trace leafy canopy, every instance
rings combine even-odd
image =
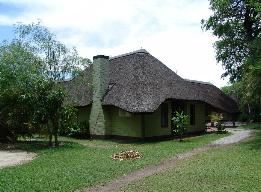
[[[62,81],[70,76],[74,77],[85,68],[91,64],[91,62],[89,59],[80,57],[75,47],[71,49],[67,48],[64,44],[57,40],[56,36],[47,29],[46,27],[42,26],[40,22],[37,23],[27,24],[19,24],[15,25],[15,30],[17,35],[17,39],[23,47],[28,47],[29,51],[36,55],[40,57],[43,63],[42,68],[42,73],[48,78],[55,81]]]
[[[0,44],[0,124],[0,134],[9,132],[14,140],[20,135],[29,135],[34,132],[40,132],[43,128],[48,132],[51,144],[53,135],[55,138],[55,144],[58,144],[57,137],[60,128],[61,114],[64,109],[63,103],[65,96],[63,89],[59,85],[59,81],[63,80],[69,76],[73,76],[77,74],[90,64],[90,59],[80,58],[75,48],[70,49],[56,39],[56,37],[45,27],[41,25],[32,23],[28,25],[18,24],[15,26],[16,36],[10,43],[6,41]]]
[[[210,0],[210,9],[214,12],[207,20],[202,20],[202,27],[207,30],[211,30],[218,39],[215,44],[217,61],[221,62],[226,71],[223,75],[223,77],[229,76],[231,82],[242,79],[244,73],[249,67],[246,61],[250,59],[256,60],[252,64],[258,61],[260,67],[260,57],[261,35],[261,2],[254,0]]]
[[[249,118],[247,119],[254,119],[260,122],[261,114],[261,4],[260,0],[210,0],[210,8],[213,13],[207,20],[202,20],[202,27],[207,30],[210,30],[218,39],[215,43],[217,61],[223,64],[225,71],[225,73],[221,76],[230,78],[230,82],[233,83],[231,87],[227,87],[226,91],[230,90],[230,93],[236,97],[241,109],[241,112],[245,113]]]

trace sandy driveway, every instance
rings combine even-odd
[[[9,150],[11,151],[5,150],[0,150],[0,169],[1,169],[5,167],[12,166],[19,164],[21,164],[27,162],[31,160],[35,157],[36,157],[36,154],[32,153],[28,153],[24,151],[16,150]]]

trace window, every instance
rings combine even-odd
[[[161,127],[168,127],[168,104],[167,103],[163,103],[161,106]]]
[[[195,105],[193,104],[191,105],[190,106],[190,125],[195,125]]]

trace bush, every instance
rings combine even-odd
[[[3,143],[7,142],[11,142],[15,141],[15,137],[9,130],[6,124],[0,120],[0,142],[5,142]]]
[[[82,121],[84,122],[79,122],[75,123],[75,125],[74,126],[70,128],[68,135],[68,136],[76,138],[90,138],[89,125],[90,124],[86,121]]]
[[[186,130],[186,126],[188,123],[188,115],[184,115],[182,110],[182,112],[181,113],[177,112],[176,111],[176,116],[172,118],[173,123],[174,125],[174,127],[173,131],[178,135],[179,135],[180,141],[182,140],[182,136],[185,134]]]
[[[216,125],[217,131],[218,133],[222,133],[226,132],[225,129],[224,125],[222,125],[221,121],[218,121]]]
[[[59,134],[63,136],[68,136],[76,138],[89,138],[90,136],[89,129],[89,125],[87,121],[79,121],[77,114],[78,110],[74,107],[70,106],[67,106],[62,109],[60,113],[60,130]]]
[[[223,133],[225,132],[225,128],[223,124],[222,126],[222,122],[221,122],[223,118],[223,116],[220,112],[220,114],[218,113],[214,113],[210,115],[211,122],[216,122],[216,126],[218,134],[219,133]]]

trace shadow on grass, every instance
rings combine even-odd
[[[128,140],[120,139],[121,140],[117,139],[108,139],[106,140],[110,141],[120,144],[133,144],[138,145],[153,144],[157,144],[162,142],[167,141],[179,142],[179,138],[164,138],[162,139],[153,139],[137,140],[130,140],[126,139]],[[185,138],[180,142],[189,142],[189,138]]]
[[[76,148],[74,147],[80,146],[80,145],[74,142],[64,141],[65,142],[60,142],[60,145],[57,147],[55,147],[49,146],[47,141],[18,141],[10,146],[1,148],[3,150],[23,150],[37,153],[39,152],[55,150],[66,149],[66,150],[69,149]]]
[[[179,136],[175,135],[174,136],[170,136],[166,135],[168,136],[160,136],[144,138],[145,139],[139,138],[125,138],[127,139],[121,138],[106,138],[107,141],[111,141],[120,144],[133,144],[137,145],[150,144],[155,144],[160,143],[164,141],[170,141],[179,142]],[[181,142],[191,142],[190,139],[193,138],[210,134],[216,134],[216,132],[208,133],[210,132],[200,132],[196,133],[189,133],[184,135]]]
[[[23,139],[25,140],[20,140],[17,142],[11,145],[12,147],[11,148],[15,150],[19,149],[37,153],[40,152],[59,150],[67,149],[71,149],[77,147],[82,147],[83,145],[74,138],[73,139],[64,137],[59,138],[60,144],[58,147],[51,147],[48,145],[48,141],[43,137],[39,137],[35,136],[29,140]],[[184,136],[180,142],[178,136],[159,137],[153,138],[146,138],[145,140],[139,139],[126,139],[108,138],[104,140],[110,141],[117,144],[129,144],[140,145],[155,144],[159,144],[162,142],[168,141],[172,141],[176,143],[193,143],[193,138],[196,138],[205,135],[213,134],[217,134],[217,132],[200,132],[200,133],[184,135]],[[3,150],[10,150],[10,147],[2,147],[0,144],[0,149]],[[227,132],[223,132],[222,134],[228,134]],[[92,140],[95,144],[96,139]],[[80,142],[83,139],[79,139]]]
[[[114,143],[121,144],[128,144],[141,145],[150,144],[154,144],[162,142],[162,139],[161,141],[159,140],[140,140],[142,139],[138,140],[126,139],[127,140],[123,139],[107,139],[105,140],[110,141]]]

